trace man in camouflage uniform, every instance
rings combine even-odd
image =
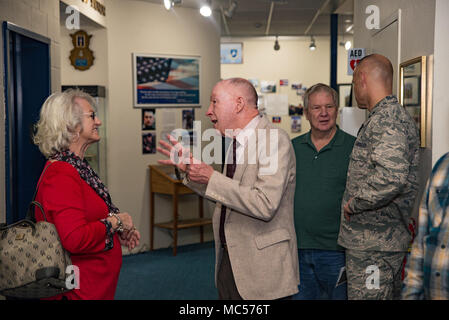
[[[346,265],[348,284],[348,299],[396,299],[400,297],[401,287],[401,273],[403,262],[411,240],[411,235],[408,229],[408,225],[418,188],[419,137],[417,127],[413,119],[392,94],[393,69],[390,61],[384,56],[374,54],[366,57],[357,65],[353,76],[354,92],[359,108],[368,109],[369,116],[360,129],[350,159],[346,188],[343,198],[341,223],[338,243],[346,249]]]

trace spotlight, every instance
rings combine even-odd
[[[339,45],[345,47],[346,52],[347,51],[351,48],[352,44],[350,40],[344,41],[344,40],[340,42]]]
[[[274,50],[276,51],[280,50],[280,46],[278,40],[278,36],[276,36],[276,38],[274,46]]]
[[[233,18],[232,17],[237,6],[237,3],[234,1],[232,1],[229,7],[229,8],[224,11],[224,15],[229,18]]]
[[[166,0],[162,1],[164,2],[164,7],[168,10],[169,10],[173,7],[177,5],[181,5],[182,1],[183,0]]]
[[[200,8],[200,12],[204,17],[208,17],[211,16],[212,12],[211,5],[210,7],[210,2],[208,2],[208,3],[204,5]]]
[[[309,45],[309,49],[312,51],[316,50],[316,47],[315,40],[312,35],[311,40],[311,44]]]
[[[346,41],[344,45],[346,50],[349,50],[350,49],[352,45],[351,41],[347,40],[349,41]]]

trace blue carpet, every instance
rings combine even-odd
[[[215,253],[213,241],[204,243],[182,246],[178,247],[177,256],[172,256],[172,248],[157,250],[134,255],[124,256],[123,263],[118,283],[115,299],[120,300],[214,300],[218,299],[218,294],[214,284],[214,273]]]

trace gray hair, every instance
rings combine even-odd
[[[308,106],[310,98],[311,95],[315,93],[324,91],[331,95],[335,106],[338,108],[339,106],[339,101],[338,94],[334,89],[327,85],[322,83],[319,83],[314,85],[307,89],[304,95],[304,109],[306,109],[310,106]]]
[[[78,89],[70,89],[60,93],[55,93],[48,97],[42,106],[39,120],[35,126],[35,133],[33,137],[34,144],[38,146],[41,152],[47,159],[58,152],[68,149],[71,144],[78,134],[76,130],[80,126],[82,131],[82,122],[83,110],[76,100],[77,98],[84,99],[95,109],[95,104],[94,99],[88,94]]]

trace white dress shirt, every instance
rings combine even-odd
[[[241,130],[239,132],[235,138],[237,142],[236,151],[236,160],[237,164],[242,164],[244,160],[244,151],[249,140],[250,141],[255,141],[256,128],[259,123],[261,116],[257,115]],[[232,162],[232,149],[230,149],[228,153],[226,164]],[[230,148],[233,145],[231,144]]]

